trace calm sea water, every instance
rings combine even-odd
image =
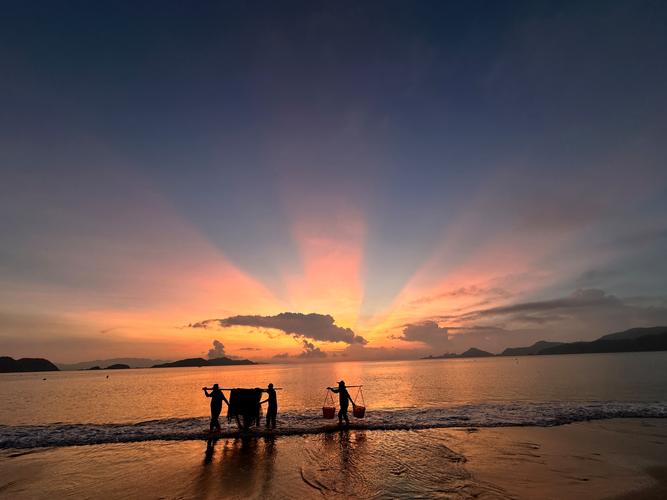
[[[0,375],[0,448],[24,448],[94,443],[128,442],[161,439],[177,440],[199,438],[207,427],[208,402],[200,387],[217,383],[224,387],[265,387],[269,382],[284,389],[279,392],[279,434],[302,434],[326,432],[335,424],[320,417],[326,388],[343,379],[350,385],[362,384],[367,418],[354,420],[355,425],[369,429],[412,429],[517,425],[552,425],[596,418],[631,417],[667,417],[667,352],[587,355],[389,362],[349,362],[318,364],[62,372]],[[225,432],[230,435],[237,430],[229,424]]]

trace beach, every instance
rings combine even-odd
[[[347,362],[319,364],[124,370],[120,372],[89,371],[11,374],[0,376],[0,497],[9,499],[98,498],[295,498],[340,497],[379,498],[660,498],[665,491],[667,428],[667,374],[664,370],[667,353],[618,354],[398,362]],[[225,387],[265,387],[269,381],[279,387],[277,430],[266,432],[264,423],[241,436],[234,421],[221,416],[222,433],[209,440],[209,403],[201,388],[215,382]],[[344,378],[352,385],[363,385],[366,417],[352,418],[350,428],[340,430],[335,420],[321,418],[325,388]]]
[[[466,467],[476,479],[499,486],[510,497],[525,498],[664,498],[667,493],[667,419],[614,419],[604,421],[582,422],[551,428],[533,427],[483,429],[476,432],[462,431],[454,434],[462,440],[456,449],[467,458]]]
[[[663,498],[667,491],[666,470],[667,419],[613,419],[546,427],[453,428],[409,431],[353,430],[319,434],[270,437],[222,438],[208,446],[205,440],[166,441],[42,448],[26,450],[1,450],[0,463],[3,470],[0,497],[16,499],[41,498],[312,498],[316,497],[403,498]]]

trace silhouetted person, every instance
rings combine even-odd
[[[268,395],[267,399],[261,402],[261,404],[268,402],[268,405],[266,417],[266,424],[267,428],[275,429],[276,425],[276,419],[278,406],[277,405],[277,395],[272,383],[270,383],[265,391]]]
[[[210,393],[208,388],[204,387],[203,390],[207,398],[211,398],[211,402],[210,406],[211,412],[210,431],[213,431],[214,428],[220,431],[221,429],[219,421],[219,417],[222,409],[223,400],[229,406],[229,402],[222,391],[219,388],[218,384],[214,384]]]
[[[327,387],[334,393],[339,393],[339,404],[340,408],[338,413],[339,425],[342,425],[343,418],[348,426],[349,424],[349,419],[347,414],[348,410],[348,403],[352,403],[354,409],[356,405],[350,396],[343,380],[338,383],[338,389]]]

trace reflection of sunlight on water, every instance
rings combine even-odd
[[[53,372],[45,382],[40,374],[0,374],[0,422],[9,425],[53,423],[127,423],[158,419],[201,417],[208,414],[208,404],[200,388],[216,382],[226,387],[265,387],[270,382],[285,389],[278,394],[279,414],[320,411],[325,389],[343,378],[349,385],[364,384],[364,394],[369,412],[399,408],[429,408],[468,403],[483,403],[505,401],[661,401],[667,389],[666,352],[552,356],[392,362],[349,362],[314,364],[129,370],[112,372],[107,380],[104,373],[88,372]],[[46,411],[34,411],[37,405]]]

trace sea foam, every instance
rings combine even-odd
[[[375,431],[390,430],[414,430],[434,428],[468,427],[535,426],[554,426],[580,421],[616,418],[667,418],[667,402],[579,402],[573,403],[557,402],[499,403],[473,404],[436,408],[402,408],[390,410],[368,410],[365,419],[354,419],[350,414],[351,428]],[[180,440],[207,439],[209,419],[205,417],[165,419],[128,423],[91,424],[55,423],[47,425],[22,425],[12,426],[0,425],[0,448],[29,448],[135,442],[155,440]],[[339,431],[337,420],[323,420],[320,414],[311,410],[300,413],[288,412],[279,414],[278,427],[271,435],[287,435],[314,434]],[[230,437],[239,436],[239,432],[234,423],[229,424],[222,416],[223,431],[215,437]],[[262,436],[268,433],[261,427],[252,428],[247,435],[252,436]]]

